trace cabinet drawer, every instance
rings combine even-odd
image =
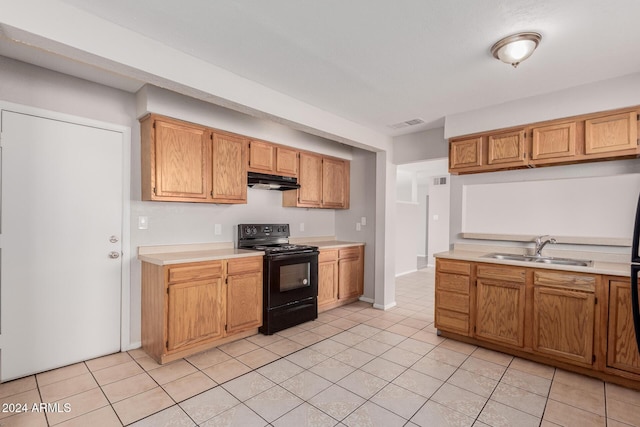
[[[217,261],[213,262],[210,262],[185,266],[169,267],[169,281],[170,283],[194,280],[215,277],[220,277],[222,274],[222,261]]]
[[[458,292],[460,293],[469,294],[470,281],[469,277],[465,276],[458,275],[445,273],[437,273],[437,290]]]
[[[577,290],[588,292],[595,292],[596,285],[597,281],[595,276],[589,275],[576,274],[561,272],[539,271],[534,271],[534,286],[543,286]]]
[[[337,261],[338,257],[338,250],[319,250],[318,262],[328,262]]]
[[[520,283],[525,283],[526,269],[507,267],[501,267],[485,265],[479,265],[477,269],[477,277]]]
[[[469,313],[469,295],[462,294],[443,291],[436,291],[436,297],[438,301],[438,307],[440,308],[454,311],[467,314]]]
[[[469,333],[469,315],[442,309],[438,309],[436,312],[436,328],[448,331],[462,333],[466,335]]]
[[[261,271],[263,263],[263,257],[248,257],[246,258],[237,258],[228,260],[227,269],[227,275],[233,275],[254,272]]]
[[[360,248],[361,247],[357,246],[355,247],[351,247],[339,250],[339,258],[342,259],[354,259],[359,257],[360,255]]]
[[[471,270],[471,266],[469,263],[463,262],[446,260],[442,259],[437,259],[437,271],[466,275],[470,275]]]

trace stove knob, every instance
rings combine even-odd
[[[251,233],[255,235],[256,233],[257,235],[257,228],[255,227],[253,227],[251,231]]]
[[[247,235],[251,234],[251,229],[248,225],[246,228],[245,226],[244,233]]]

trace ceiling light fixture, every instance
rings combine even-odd
[[[491,49],[493,57],[511,65],[515,68],[532,54],[537,47],[542,37],[539,33],[531,32],[522,32],[505,37],[494,44]]]

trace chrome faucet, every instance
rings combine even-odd
[[[556,243],[556,239],[548,235],[544,235],[536,237],[535,242],[535,250],[534,255],[538,257],[542,256],[541,252],[545,245],[549,243],[554,244]]]

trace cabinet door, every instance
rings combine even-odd
[[[437,261],[439,270],[436,274],[435,293],[435,324],[436,328],[465,335],[469,335],[470,329],[470,276],[446,273],[441,270],[442,263]]]
[[[153,126],[154,137],[151,149],[151,159],[143,159],[143,163],[149,162],[150,165],[143,164],[143,169],[149,166],[152,168],[151,200],[190,200],[203,201],[208,198],[210,177],[208,158],[209,132],[205,129],[176,122],[161,120],[155,120]]]
[[[534,290],[533,313],[533,350],[538,353],[549,355],[558,358],[584,365],[593,365],[593,355],[595,311],[595,297],[593,293],[582,292],[563,289],[557,289],[540,286],[536,286]]]
[[[298,182],[301,186],[297,191],[298,201],[297,205],[303,207],[320,207],[322,196],[322,157],[314,154],[301,152],[299,155],[299,177]]]
[[[553,159],[570,157],[575,155],[576,151],[576,122],[570,122],[554,125],[537,127],[532,129],[532,160]]]
[[[324,306],[337,302],[338,298],[338,282],[339,278],[338,269],[338,250],[321,250],[319,254],[318,273],[318,304],[319,310]]]
[[[212,193],[212,198],[214,202],[228,203],[246,203],[247,183],[246,140],[238,136],[221,133],[213,133],[212,156],[212,174],[213,178]]]
[[[225,297],[221,278],[212,278],[205,280],[174,284],[168,286],[167,340],[167,351],[176,350],[209,340],[214,340],[222,337],[224,333],[224,301]]]
[[[322,205],[326,208],[348,208],[349,190],[349,162],[342,160],[328,158],[324,158],[322,166]]]
[[[527,161],[525,152],[525,133],[524,130],[522,130],[489,136],[487,145],[488,151],[488,158],[487,163],[490,165],[499,165],[506,166],[507,163],[514,166],[521,165],[526,165]]]
[[[343,299],[356,297],[362,295],[363,291],[363,259],[361,247],[352,247],[354,248],[340,249],[339,254],[338,269],[339,273],[338,284],[338,298]]]
[[[276,175],[297,177],[298,172],[297,165],[297,151],[283,147],[276,147]]]
[[[525,285],[521,283],[478,278],[476,294],[476,328],[475,335],[480,338],[523,348],[524,342]]]
[[[608,336],[607,365],[614,368],[638,374],[640,374],[640,354],[637,347],[632,315],[631,300],[631,293],[629,279],[625,280],[621,278],[620,280],[613,280],[609,282],[609,315]]]
[[[638,125],[636,112],[630,112],[605,116],[587,120],[585,122],[585,154],[596,154],[614,152],[623,150],[636,149],[638,145],[637,139]]]
[[[261,141],[252,140],[249,144],[249,170],[251,171],[268,174],[273,174],[275,170],[275,145]]]
[[[231,275],[227,277],[227,306],[226,310],[227,316],[226,331],[227,335],[258,327],[262,325],[263,278],[262,271],[258,272],[236,275]]]
[[[450,172],[463,171],[467,168],[475,168],[481,166],[482,162],[482,137],[481,137],[450,142],[449,165]]]

